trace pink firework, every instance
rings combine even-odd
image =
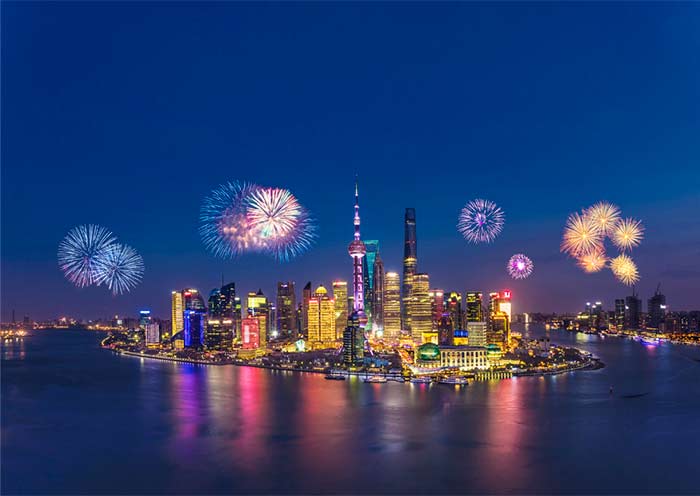
[[[523,254],[515,254],[510,259],[507,265],[507,269],[510,276],[515,279],[524,279],[531,275],[534,268],[534,264],[530,258]]]

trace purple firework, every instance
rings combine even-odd
[[[493,241],[503,228],[505,216],[502,210],[492,201],[481,199],[476,199],[467,203],[460,213],[457,228],[467,241],[474,243],[484,242],[489,243]]]
[[[525,279],[533,272],[534,264],[530,258],[523,254],[515,254],[510,259],[507,265],[507,269],[510,276],[515,279]]]

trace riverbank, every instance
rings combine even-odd
[[[104,349],[111,351],[116,354],[156,360],[203,365],[212,365],[216,366],[231,365],[264,369],[285,372],[299,372],[319,374],[328,374],[329,370],[327,367],[305,368],[283,365],[255,363],[232,359],[215,361],[157,355],[125,350],[116,349],[104,346],[100,346]],[[603,368],[605,364],[598,359],[593,358],[585,363],[555,369],[539,370],[522,370],[510,372],[504,377],[489,376],[488,379],[500,379],[513,377],[546,376],[557,375],[575,371],[596,370]],[[390,373],[375,371],[351,371],[336,369],[331,369],[333,373],[348,376],[363,376],[372,375],[381,376],[391,380],[400,378],[405,379],[402,374]]]

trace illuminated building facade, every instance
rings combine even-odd
[[[154,347],[160,344],[160,327],[158,323],[150,322],[144,325],[145,341],[147,347]]]
[[[253,292],[248,293],[247,302],[247,311],[250,316],[258,319],[259,325],[259,347],[264,348],[267,346],[269,331],[269,310],[268,301],[260,288],[257,293]]]
[[[340,281],[336,280],[332,284],[334,302],[335,327],[336,339],[342,339],[344,330],[347,325],[348,315],[348,289],[346,281]]]
[[[218,351],[230,351],[232,348],[234,328],[233,321],[231,318],[210,316],[207,320],[204,345],[205,344],[206,349]]]
[[[331,345],[336,339],[335,300],[328,296],[326,289],[321,285],[316,290],[310,299],[308,315],[309,319],[309,328],[308,341],[315,347],[319,347]]]
[[[221,303],[221,314],[219,315],[222,319],[231,320],[232,333],[234,337],[240,336],[242,315],[241,314],[242,307],[241,302],[241,298],[236,294],[235,283],[231,282],[222,286],[220,290]]]
[[[353,260],[353,279],[352,283],[353,291],[353,312],[357,314],[362,328],[366,325],[367,321],[365,313],[364,296],[363,259],[366,253],[366,249],[365,245],[361,239],[360,232],[359,197],[359,192],[357,183],[356,181],[355,186],[354,229],[354,238],[348,248],[348,252]]]
[[[309,301],[312,295],[311,282],[309,281],[304,287],[302,291],[301,323],[301,333],[304,337],[308,337],[308,313]]]
[[[444,296],[444,291],[441,289],[431,289],[429,292],[431,303],[431,309],[433,324],[433,329],[438,329],[441,320],[444,315],[445,311]]]
[[[353,311],[348,319],[346,328],[343,334],[343,362],[346,366],[351,367],[362,366],[364,359],[364,343],[365,341],[363,329],[361,327],[361,319],[358,311]]]
[[[184,312],[184,344],[185,348],[202,349],[205,342],[205,317],[206,311],[199,308],[192,309],[186,309]]]
[[[467,322],[468,340],[468,344],[471,346],[485,347],[488,343],[487,338],[487,331],[488,327],[486,322]]]
[[[412,300],[410,308],[411,334],[415,342],[428,341],[437,336],[436,331],[433,331],[433,324],[431,308],[431,302],[429,294],[429,279],[428,274],[421,273],[417,273],[413,276],[412,295]]]
[[[144,331],[146,330],[146,326],[154,321],[152,319],[150,310],[142,310],[140,311],[139,312],[139,328]]]
[[[252,350],[260,348],[260,323],[259,319],[249,314],[246,318],[242,319],[241,329],[241,348],[248,350]]]
[[[391,339],[398,339],[401,328],[401,311],[400,280],[398,272],[386,272],[384,279],[384,336]]]
[[[484,322],[483,313],[483,296],[481,292],[469,291],[466,294],[466,310],[465,314],[466,320],[465,326],[468,326],[469,322]]]
[[[373,318],[372,331],[383,337],[384,321],[384,267],[383,262],[378,253],[377,254],[374,263],[372,300]]]
[[[277,324],[277,330],[280,336],[284,338],[295,338],[297,333],[296,316],[296,308],[295,285],[293,281],[277,282],[277,295],[276,302],[277,316],[276,320]]]
[[[616,299],[615,302],[614,319],[615,327],[619,330],[623,330],[625,321],[625,299]]]
[[[440,318],[437,324],[438,340],[438,345],[454,345],[454,331],[451,320],[447,315],[440,317]]]
[[[171,335],[178,333],[184,329],[184,303],[182,291],[172,291],[171,300]],[[164,335],[163,338],[167,338],[171,336]]]
[[[462,297],[460,293],[452,291],[448,294],[446,298],[446,310],[452,322],[454,329],[464,329],[463,317],[462,308]]]
[[[417,269],[417,246],[416,223],[416,214],[414,208],[406,208],[405,212],[404,231],[405,229],[404,244],[403,277],[403,281],[401,293],[402,305],[402,329],[410,332],[412,327],[411,318],[411,312],[413,279]]]
[[[418,372],[428,372],[432,369],[457,369],[462,371],[485,370],[490,367],[487,355],[487,350],[484,348],[468,346],[441,346],[431,343],[427,343],[415,348],[414,354],[414,362]]]
[[[487,345],[498,345],[503,352],[508,351],[510,340],[511,310],[511,293],[508,289],[501,292],[494,292],[490,293],[489,306],[489,318],[487,336]]]
[[[374,324],[374,310],[373,306],[374,298],[373,294],[374,290],[374,278],[375,262],[379,252],[379,240],[368,240],[363,242],[365,243],[366,253],[363,259],[363,282],[365,302],[365,306],[364,310],[368,320],[368,325]]]

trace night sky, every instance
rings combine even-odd
[[[2,320],[9,320],[12,311],[38,319],[67,315],[86,318],[135,313],[144,307],[167,319],[171,290],[191,286],[207,293],[225,276],[243,293],[260,288],[272,297],[277,279],[328,284],[335,278],[350,279],[354,175],[359,175],[363,239],[378,239],[387,270],[401,270],[404,208],[417,208],[418,271],[430,273],[431,286],[451,291],[512,289],[515,311],[576,311],[588,300],[601,299],[609,309],[614,298],[631,294],[609,271],[587,276],[558,250],[566,215],[600,200],[610,200],[646,225],[646,239],[633,254],[643,276],[637,288],[645,302],[660,282],[671,309],[700,308],[700,3],[381,4],[335,3],[292,4],[38,3],[2,3]],[[320,238],[313,250],[284,265],[263,256],[246,256],[235,261],[215,259],[205,251],[197,232],[200,201],[212,188],[231,179],[289,188],[318,220]],[[73,288],[57,268],[57,244],[70,228],[83,223],[102,224],[142,254],[147,267],[143,283],[128,295],[114,297],[103,287]],[[455,230],[458,211],[468,200],[481,197],[496,201],[506,212],[505,232],[491,245],[468,245]],[[536,272],[526,281],[511,281],[504,268],[509,256],[520,251],[531,256]]]

